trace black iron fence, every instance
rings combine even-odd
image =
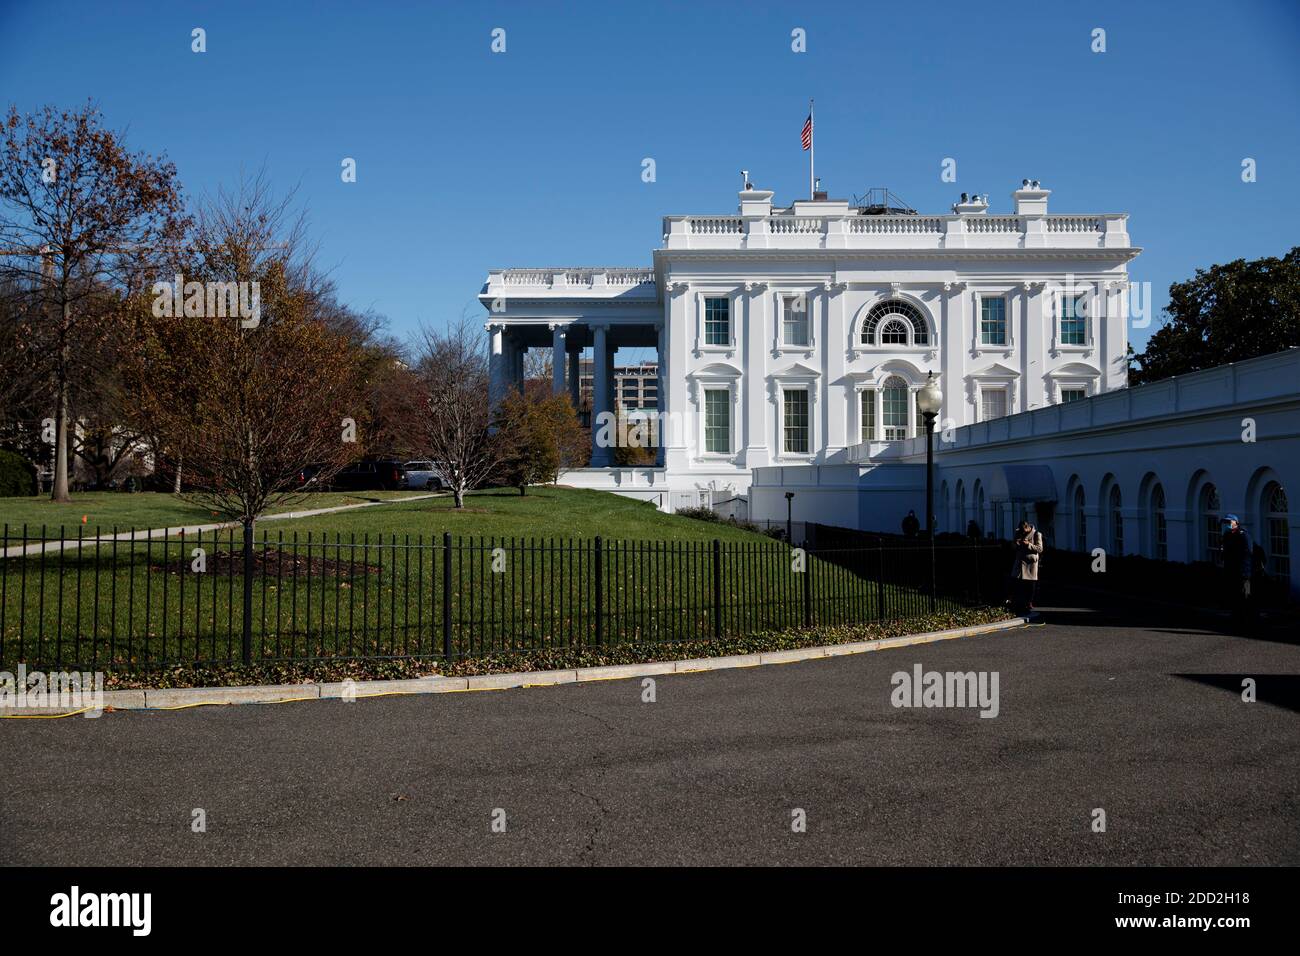
[[[862,624],[953,610],[999,596],[987,570],[998,564],[985,546],[945,549],[933,569],[928,549],[826,544],[800,549],[775,541],[618,541],[574,539],[333,535],[259,533],[245,543],[241,529],[165,537],[151,532],[50,534],[4,528],[0,546],[0,664],[11,670],[18,661],[41,667],[144,668],[181,663],[216,664],[333,658],[464,658],[527,650],[714,638],[811,625]]]

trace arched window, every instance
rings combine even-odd
[[[869,311],[863,322],[860,339],[862,345],[875,345],[877,340],[877,328],[884,322],[885,326],[881,331],[881,344],[906,344],[908,327],[910,327],[912,345],[928,345],[928,326],[922,313],[916,306],[902,300],[889,300],[878,304]],[[903,326],[903,336],[901,340],[888,339],[884,337],[887,329],[896,324]],[[898,331],[890,331],[890,336],[896,336]]]
[[[954,530],[960,533],[965,533],[967,523],[966,504],[966,490],[963,482],[959,481],[956,489],[957,526]]]
[[[1109,492],[1108,501],[1109,542],[1112,554],[1119,555],[1124,554],[1124,533],[1122,511],[1122,496],[1118,484],[1112,484]]]
[[[985,521],[985,499],[984,490],[981,484],[977,482],[975,486],[974,495],[974,517],[983,534],[987,536],[987,530],[982,527]]]
[[[1085,512],[1085,492],[1081,485],[1076,487],[1073,504],[1074,512],[1075,550],[1082,551],[1087,551],[1087,524]]]
[[[909,390],[907,383],[899,376],[892,376],[886,380],[882,389],[882,399],[881,404],[883,428],[885,441],[894,441],[908,438]]]
[[[1201,489],[1198,504],[1198,524],[1200,531],[1200,542],[1201,552],[1198,558],[1222,566],[1220,514],[1221,510],[1220,497],[1214,484],[1207,482]]]
[[[882,345],[908,345],[908,327],[900,318],[890,318],[880,327],[880,341]]]
[[[1152,489],[1150,495],[1150,519],[1149,523],[1151,538],[1151,547],[1150,552],[1157,560],[1168,560],[1167,535],[1167,527],[1165,511],[1166,505],[1165,494],[1161,485],[1157,483]]]
[[[1273,482],[1265,487],[1263,495],[1264,528],[1263,534],[1267,557],[1267,573],[1283,581],[1290,580],[1288,512],[1288,501],[1283,486]]]

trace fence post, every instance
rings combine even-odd
[[[713,565],[713,635],[715,639],[721,638],[722,628],[722,612],[721,549],[720,540],[715,538],[712,543]]]
[[[243,662],[246,667],[252,663],[252,522],[245,521],[244,526],[244,609],[243,632]]]
[[[805,541],[804,565],[802,573],[803,577],[804,627],[812,627],[812,616],[812,576],[811,555],[807,548],[807,541]]]
[[[885,574],[884,559],[884,546],[882,542],[878,547],[879,549],[879,570],[877,583],[878,609],[878,614],[879,620],[884,621],[886,618],[886,593],[884,581]]]
[[[452,555],[452,537],[450,532],[444,532],[443,541],[443,577],[442,586],[443,609],[442,620],[443,642],[443,656],[445,662],[450,662],[452,650],[452,617],[451,613],[452,583],[451,565]]]
[[[598,647],[602,644],[604,624],[603,593],[603,548],[602,537],[598,535],[595,539],[594,562],[595,642]]]

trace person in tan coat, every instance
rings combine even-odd
[[[1022,520],[1016,530],[1013,543],[1014,549],[1013,564],[1011,570],[1011,594],[1010,605],[1016,614],[1026,614],[1032,611],[1038,577],[1040,557],[1044,549],[1042,534],[1027,520]]]

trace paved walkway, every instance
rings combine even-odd
[[[133,532],[103,535],[78,540],[50,541],[25,546],[19,545],[0,550],[0,557],[14,557],[31,554],[52,553],[64,550],[76,550],[84,546],[115,541],[135,540],[139,541],[240,527],[240,522],[219,522],[152,529],[138,529]],[[440,497],[446,493],[433,493],[394,499],[370,501],[354,504],[271,514],[260,517],[257,522],[303,518],[358,509]]]
[[[1116,600],[1080,604],[1045,594],[1045,626],[962,640],[782,666],[658,677],[650,704],[639,680],[478,693],[244,706],[53,720],[0,721],[0,745],[10,769],[0,777],[0,860],[84,865],[179,864],[1073,864],[1300,864],[1300,644],[1283,630],[1237,637],[1198,616]],[[894,673],[927,670],[998,673],[999,714],[986,720],[969,708],[897,709],[890,704]],[[1240,699],[1244,676],[1257,680],[1258,703]],[[207,833],[190,831],[194,808],[206,810]],[[795,810],[806,811],[807,831],[791,830]],[[1106,832],[1091,829],[1096,809],[1106,811]],[[505,833],[491,829],[495,811],[504,813]]]

